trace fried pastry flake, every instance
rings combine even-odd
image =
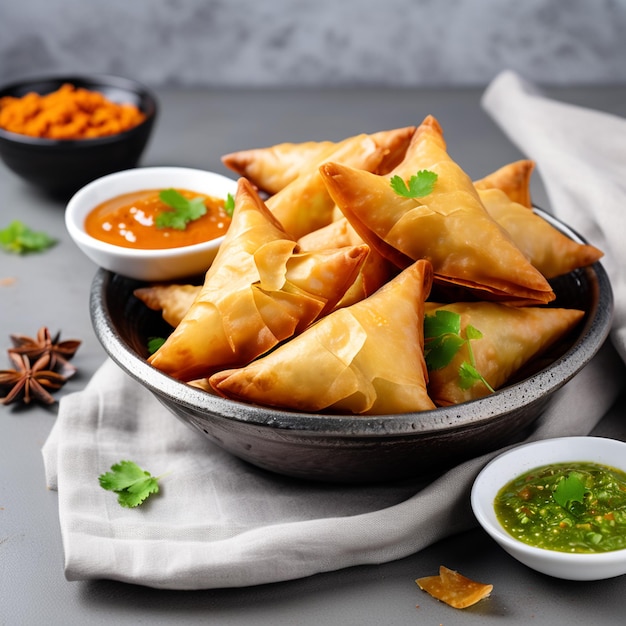
[[[466,339],[468,326],[472,326],[482,334],[481,338],[470,340],[474,359],[474,366],[494,390],[503,387],[514,374],[533,359],[544,353],[573,329],[584,316],[584,311],[572,309],[537,307],[514,307],[492,302],[460,302],[449,304],[440,304],[429,302],[425,305],[425,316],[436,315],[437,311],[449,311],[460,316],[461,337]],[[486,396],[491,392],[481,381],[477,381],[468,388],[462,387],[459,372],[462,364],[471,362],[468,346],[464,344],[446,366],[440,369],[429,369],[428,393],[437,406],[448,406]],[[428,355],[429,341],[426,337],[425,351]]]
[[[501,189],[494,188],[477,191],[487,211],[499,225],[507,231],[517,246],[529,259],[532,264],[548,279],[568,273],[575,269],[589,265],[597,261],[603,256],[603,252],[591,244],[582,244],[572,240],[540,216],[518,203],[513,201]]]
[[[355,279],[369,250],[365,245],[315,252],[298,252],[296,242],[287,235],[247,180],[241,177],[238,185],[232,222],[213,262],[205,276],[204,284],[189,310],[165,342],[148,360],[154,367],[184,382],[204,377],[219,369],[241,366],[274,347],[278,343],[300,332],[325,312],[332,309]]]
[[[415,581],[420,588],[436,599],[441,601],[454,608],[463,609],[473,605],[490,595],[493,589],[493,585],[474,581],[442,565],[439,569],[439,575],[419,578]]]
[[[426,391],[427,374],[423,354],[423,315],[424,301],[430,290],[433,270],[427,261],[419,261],[409,267],[371,296],[351,306],[334,311],[311,326],[301,334],[245,367],[218,372],[209,378],[209,383],[218,394],[240,401],[307,412],[328,411],[360,415],[404,413],[435,408]]]
[[[437,121],[429,115],[416,131],[403,162],[393,172],[401,172],[410,163],[409,171],[430,170],[438,176],[432,192],[421,198],[404,197],[397,194],[391,186],[389,178],[331,162],[322,165],[320,170],[331,196],[363,240],[399,267],[405,267],[414,260],[425,258],[433,264],[435,281],[464,287],[478,293],[479,298],[521,304],[544,304],[554,299],[554,292],[544,276],[536,270],[503,229],[489,216],[468,176],[447,154],[442,133]]]

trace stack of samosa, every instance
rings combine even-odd
[[[152,285],[138,289],[135,294],[149,307],[161,312],[174,331],[148,360],[153,366],[174,377],[234,400],[297,411],[362,415],[416,412],[479,398],[507,384],[521,370],[570,334],[584,316],[583,311],[546,306],[556,298],[549,280],[595,262],[603,255],[597,248],[571,240],[533,211],[530,195],[531,160],[509,164],[474,183],[448,153],[442,131],[435,117],[429,116],[419,125],[347,138],[340,142],[286,143],[224,155],[223,162],[240,176],[231,226],[202,285]],[[425,316],[435,316],[441,310],[458,320],[458,351],[444,364],[428,369],[426,357],[431,339],[424,336]],[[428,172],[436,181],[422,196],[399,195],[391,182],[396,177],[405,181],[420,172]],[[460,384],[459,370],[469,359],[481,375],[471,384]]]

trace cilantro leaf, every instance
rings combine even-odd
[[[398,195],[409,198],[416,198],[423,197],[429,194],[433,191],[434,185],[438,177],[437,173],[427,170],[419,170],[417,174],[410,177],[408,184],[398,175],[394,175],[390,180],[391,186]]]
[[[435,315],[426,315],[424,319],[424,331],[425,339],[430,339],[442,336],[447,333],[454,334],[459,334],[461,330],[461,320],[460,315],[454,312],[443,309],[435,310]]]
[[[151,495],[159,492],[158,477],[153,477],[149,472],[142,469],[133,461],[123,460],[111,467],[111,471],[100,475],[98,479],[101,487],[114,492],[118,494],[118,501],[120,505],[129,508],[133,508],[141,504]]]
[[[482,332],[477,329],[473,326],[468,324],[465,329],[465,333],[468,340],[481,339],[483,336]]]
[[[56,244],[56,240],[44,232],[38,232],[34,231],[19,220],[14,220],[5,228],[0,231],[0,246],[8,252],[19,254],[23,254],[42,251]]]
[[[469,388],[477,382],[482,382],[490,392],[495,391],[477,369],[471,344],[471,340],[479,339],[483,336],[481,332],[470,324],[465,327],[465,338],[461,334],[461,315],[444,309],[436,310],[434,315],[425,315],[424,320],[424,334],[425,344],[424,349],[426,364],[429,371],[442,369],[449,365],[459,350],[466,346],[470,361],[463,361],[459,369],[459,387],[464,390]]]
[[[157,228],[171,228],[184,231],[188,223],[202,217],[207,211],[203,197],[197,197],[192,199],[188,199],[175,189],[170,188],[161,191],[159,195],[160,200],[173,209],[160,213],[157,217],[155,221]]]
[[[149,337],[147,343],[147,347],[150,354],[153,354],[165,343],[166,339],[162,337]]]
[[[235,205],[235,201],[234,196],[230,193],[228,193],[226,199],[224,203],[224,210],[229,217],[232,217],[234,211]]]
[[[466,361],[459,366],[459,387],[464,390],[471,388],[476,382],[482,380],[482,376],[475,366],[474,366]]]
[[[578,514],[585,510],[582,506],[586,489],[584,483],[578,474],[572,472],[560,480],[555,489],[552,497],[559,506],[574,514]]]
[[[427,352],[425,356],[427,367],[431,371],[445,368],[452,360],[456,354],[466,342],[462,337],[454,334],[445,334],[434,339],[429,343]]]

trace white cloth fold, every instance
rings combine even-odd
[[[59,415],[43,451],[48,487],[58,489],[60,522],[65,556],[65,576],[70,580],[109,578],[158,588],[191,589],[245,586],[287,580],[356,565],[380,563],[405,557],[445,537],[476,525],[469,506],[469,491],[476,474],[496,452],[467,462],[425,486],[417,480],[393,484],[360,486],[322,485],[278,476],[249,466],[202,438],[175,418],[145,389],[120,370],[112,361],[106,361],[84,390],[62,398]],[[606,349],[559,393],[530,438],[588,434],[609,408],[620,389],[619,362],[614,351]],[[120,507],[114,493],[100,489],[97,477],[122,459],[131,459],[154,475],[167,474],[161,481],[162,492],[133,510]],[[599,389],[597,398],[587,390]]]
[[[43,449],[47,486],[58,490],[60,521],[68,580],[107,578],[160,588],[193,589],[245,586],[287,580],[356,565],[388,562],[416,552],[445,537],[476,525],[469,504],[469,491],[476,474],[497,451],[466,462],[425,486],[417,480],[394,484],[361,486],[323,485],[282,477],[250,466],[203,439],[169,413],[147,390],[127,376],[111,361],[106,361],[84,390],[62,398],[58,418]],[[553,103],[539,96],[514,76],[505,73],[486,92],[484,105],[515,141],[518,127],[528,156],[535,159],[551,190],[552,210],[606,252],[611,277],[618,288],[616,343],[624,356],[623,323],[626,307],[623,290],[624,251],[617,242],[622,217],[619,183],[607,181],[601,207],[596,207],[590,190],[577,191],[577,185],[589,184],[581,172],[598,176],[594,184],[617,175],[596,129],[610,138],[623,121]],[[623,363],[608,343],[585,369],[559,391],[530,434],[529,439],[589,434],[613,403],[621,389],[624,374]],[[167,474],[161,480],[162,492],[135,509],[120,508],[114,494],[98,487],[98,476],[123,459],[131,459],[154,475]],[[560,107],[580,120],[559,134],[554,128],[566,116]],[[573,161],[582,163],[576,174],[559,169]],[[606,164],[591,173],[587,162]],[[590,129],[595,140],[585,141]],[[531,142],[527,134],[542,137]],[[571,153],[568,160],[560,159],[563,153]],[[610,148],[619,156],[619,145]],[[626,166],[626,153],[620,164]]]

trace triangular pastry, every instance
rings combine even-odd
[[[173,327],[177,326],[187,313],[201,289],[201,285],[181,284],[157,284],[135,289],[133,293],[139,299],[149,308],[156,311],[160,311],[164,320]]]
[[[434,316],[439,311],[449,311],[460,316],[460,336],[467,339],[467,327],[472,326],[482,334],[481,338],[471,339],[470,343],[476,368],[494,390],[501,388],[524,366],[553,346],[575,327],[585,314],[581,310],[544,307],[514,307],[492,302],[461,302],[450,304],[440,304],[428,302],[425,307],[425,316]],[[462,363],[471,363],[472,359],[465,343],[443,369],[430,369],[428,389],[430,396],[438,406],[452,405],[486,396],[492,392],[479,380],[467,388],[463,388],[459,374]],[[426,333],[425,344],[427,362],[432,339]]]
[[[369,296],[399,272],[394,265],[375,250],[371,248],[363,264],[355,281],[338,304],[337,307],[347,306]],[[297,240],[301,250],[306,251],[321,250],[346,246],[353,246],[363,244],[363,240],[352,227],[346,218],[342,216],[340,219]]]
[[[232,221],[213,263],[206,274],[203,286],[189,310],[165,342],[148,360],[154,367],[176,378],[186,381],[207,376],[218,369],[240,366],[271,349],[280,342],[300,332],[321,315],[332,309],[355,279],[369,249],[365,245],[318,252],[298,253],[296,242],[288,237],[280,225],[268,210],[250,183],[242,177],[238,184]]]
[[[270,195],[274,194],[298,177],[301,171],[309,166],[311,162],[317,162],[334,149],[336,143],[329,141],[308,141],[299,143],[286,142],[267,147],[238,151],[223,155],[221,160],[229,169],[246,178],[260,190]]]
[[[481,179],[474,181],[475,188],[479,190],[494,189],[501,189],[513,201],[518,203],[527,208],[532,208],[532,203],[530,187],[530,180],[536,164],[531,160],[523,159],[505,165]]]
[[[222,162],[230,169],[249,180],[260,190],[273,196],[304,172],[317,166],[337,148],[339,144],[331,141],[306,141],[301,143],[286,142],[266,147],[237,151],[222,156]],[[384,150],[376,170],[379,173],[384,173],[397,165],[403,157],[415,127],[409,127],[380,131],[370,135],[373,141]]]
[[[267,206],[281,223],[286,232],[296,239],[330,223],[334,219],[335,203],[330,197],[319,171],[320,165],[327,161],[342,163],[354,168],[375,172],[385,160],[389,159],[392,153],[396,159],[398,150],[404,154],[404,149],[413,133],[414,126],[370,135],[363,134],[350,137],[336,144],[331,152],[311,162],[296,178],[266,201]]]
[[[415,133],[405,158],[411,162],[411,171],[428,170],[436,173],[438,177],[431,193],[421,198],[409,198],[398,195],[391,186],[389,178],[331,162],[323,165],[320,170],[331,196],[364,241],[400,267],[404,267],[415,260],[424,258],[432,262],[436,282],[459,286],[476,292],[480,299],[490,299],[519,304],[545,303],[554,299],[554,294],[546,279],[536,270],[503,229],[489,216],[468,176],[447,154],[440,127],[434,118],[428,117]],[[400,164],[394,171],[403,170]]]
[[[591,245],[579,243],[571,239],[531,210],[513,201],[501,189],[493,188],[478,191],[481,200],[490,215],[501,227],[505,229],[517,246],[529,259],[532,264],[548,279],[568,273],[575,269],[589,265],[599,260],[604,255],[599,249]]]
[[[428,296],[432,276],[430,263],[417,261],[370,297],[349,307],[336,310],[320,320],[301,334],[245,367],[216,373],[208,380],[216,392],[227,397],[245,402],[306,412],[322,411],[357,414],[394,414],[433,409],[434,405],[426,391],[427,376],[423,354],[423,316],[424,300]]]

